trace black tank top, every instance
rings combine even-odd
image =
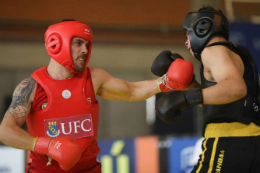
[[[247,124],[253,122],[260,125],[260,120],[259,116],[259,111],[256,111],[256,106],[260,106],[259,105],[257,98],[259,94],[259,80],[257,71],[256,66],[252,57],[246,49],[241,46],[236,46],[229,42],[217,42],[206,46],[208,47],[218,45],[222,45],[228,48],[240,56],[244,64],[244,73],[243,77],[245,81],[247,88],[247,95],[243,98],[231,103],[219,105],[203,105],[204,127],[209,123],[214,123],[235,122],[239,122]],[[200,71],[201,77],[201,85],[202,89],[212,86],[216,84],[216,82],[212,82],[205,79],[204,74],[204,68],[202,62]]]

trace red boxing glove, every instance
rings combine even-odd
[[[173,90],[183,90],[187,88],[190,84],[193,78],[193,66],[191,62],[189,61],[184,60],[180,59],[176,59],[170,66],[167,73],[161,77],[157,79],[157,85],[162,92],[167,92]]]
[[[50,157],[58,162],[60,166],[63,170],[67,171],[73,167],[79,160],[81,156],[81,150],[80,146],[76,140],[72,138],[68,137],[59,137],[54,139],[45,137],[39,137],[34,143],[33,151],[36,153],[50,156]]]

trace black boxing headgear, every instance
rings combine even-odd
[[[186,35],[188,31],[188,33],[192,51],[193,51],[195,57],[199,60],[201,60],[200,55],[203,50],[211,37],[214,36],[218,35],[223,36],[227,41],[229,38],[229,23],[227,19],[220,10],[218,11],[206,11],[202,10],[200,11],[194,12],[188,13],[188,14],[185,18],[183,24],[183,31]]]
[[[60,23],[54,24],[50,26],[49,27],[45,33],[45,43],[47,51],[50,57],[73,73],[77,73],[74,68],[73,59],[71,55],[71,42],[74,37],[78,37],[89,41],[88,52],[85,64],[87,66],[90,57],[92,46],[92,33],[91,28],[87,25],[77,21],[72,20],[68,21],[64,21]]]

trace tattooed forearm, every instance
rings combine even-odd
[[[34,90],[36,83],[36,81],[31,77],[29,77],[21,82],[17,87],[14,92],[11,105],[10,106],[8,109],[9,111],[9,115],[16,118],[22,118],[26,116],[27,112],[28,110],[29,112],[30,105],[29,100],[33,90]]]
[[[10,117],[17,118],[18,119],[22,119],[27,115],[27,111],[29,110],[25,109],[23,108],[25,107],[21,107],[19,105],[17,109],[10,109],[9,114],[6,114]]]

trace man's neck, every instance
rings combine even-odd
[[[63,66],[58,63],[52,59],[51,58],[49,65],[47,67],[47,72],[51,78],[58,80],[62,80],[72,78],[75,74],[70,72],[70,71]]]
[[[223,42],[228,41],[226,39],[220,36],[214,36],[214,37],[210,39],[210,41],[206,44],[208,45],[215,42]]]

